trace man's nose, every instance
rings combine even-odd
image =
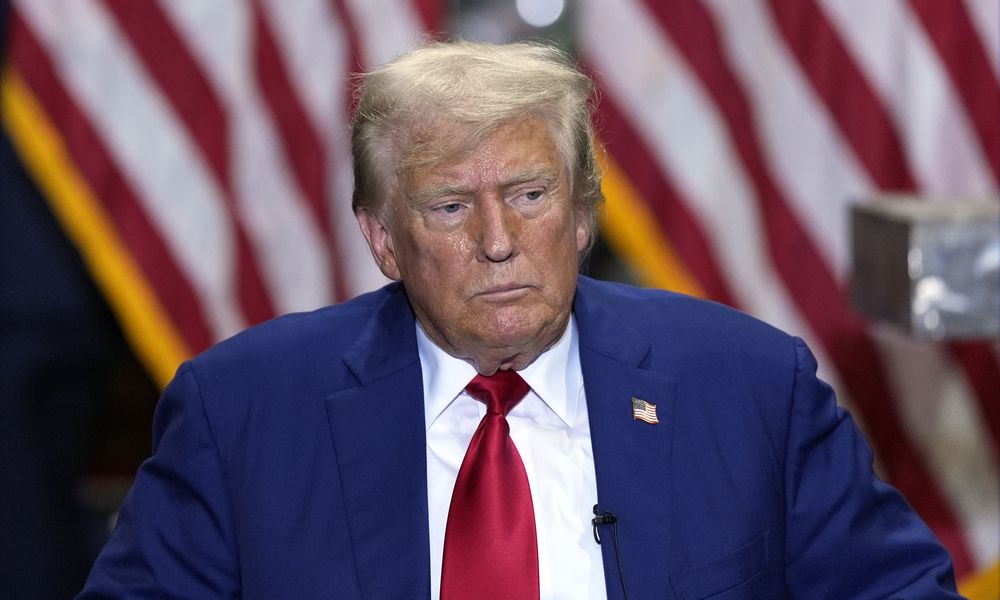
[[[491,198],[477,204],[477,259],[483,262],[503,262],[515,256],[518,251],[517,241],[520,225],[520,219],[515,210],[504,202],[502,198]]]

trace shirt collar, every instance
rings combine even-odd
[[[425,426],[428,430],[438,417],[464,389],[476,374],[475,370],[469,363],[448,354],[430,340],[418,322],[416,326],[417,345],[423,380],[425,418]]]
[[[582,378],[579,360],[578,338],[575,318],[572,314],[563,334],[557,343],[546,351],[519,373],[546,405],[565,423],[570,426],[575,425]]]
[[[577,328],[575,316],[571,315],[567,326],[558,342],[539,356],[533,363],[519,372],[535,393],[563,421],[572,427],[575,423],[582,384]],[[425,428],[429,428],[443,411],[454,401],[476,374],[475,369],[468,363],[445,352],[429,338],[417,321],[415,328],[423,381],[425,412]]]

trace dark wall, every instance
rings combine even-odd
[[[128,477],[149,450],[150,418],[157,392],[134,358],[108,308],[82,262],[17,157],[6,131],[0,131],[0,516],[0,598],[71,598],[79,589],[107,529],[107,508],[88,504],[86,491],[109,475]],[[0,31],[5,32],[8,3],[0,3]]]

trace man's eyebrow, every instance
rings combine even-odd
[[[418,205],[428,203],[440,198],[452,196],[467,196],[472,194],[472,190],[466,186],[445,184],[435,185],[426,187],[410,194],[410,198]]]
[[[509,187],[537,180],[541,180],[550,185],[558,180],[558,173],[548,166],[519,170],[509,174],[501,180],[501,187]]]
[[[411,193],[409,197],[415,204],[420,205],[432,202],[440,198],[456,196],[468,196],[473,194],[473,190],[467,186],[445,183],[437,185],[431,185]],[[558,173],[549,167],[540,167],[514,171],[503,177],[500,183],[501,188],[507,188],[529,182],[541,180],[548,185],[554,184],[558,179]]]

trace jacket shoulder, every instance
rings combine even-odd
[[[308,312],[285,315],[247,329],[215,345],[185,363],[195,377],[206,400],[221,405],[243,404],[235,398],[284,398],[287,403],[289,391],[329,391],[351,386],[356,382],[344,359],[376,318],[381,308],[403,294],[401,285],[391,284],[378,290],[361,295],[349,301]]]
[[[394,284],[356,297],[343,303],[329,306],[306,312],[287,314],[248,328],[218,343],[191,360],[198,368],[216,368],[235,365],[272,364],[300,357],[303,353],[316,352],[331,356],[341,356],[357,338],[373,314],[394,294],[399,292]]]
[[[785,359],[792,358],[793,337],[777,328],[734,308],[715,302],[664,290],[641,288],[624,284],[600,281],[581,277],[579,283],[578,314],[582,313],[597,324],[597,330],[600,336],[616,336],[633,340],[648,341],[652,347],[664,346],[683,347],[685,352],[693,354],[704,353],[714,354],[731,352],[757,354],[779,351]]]

